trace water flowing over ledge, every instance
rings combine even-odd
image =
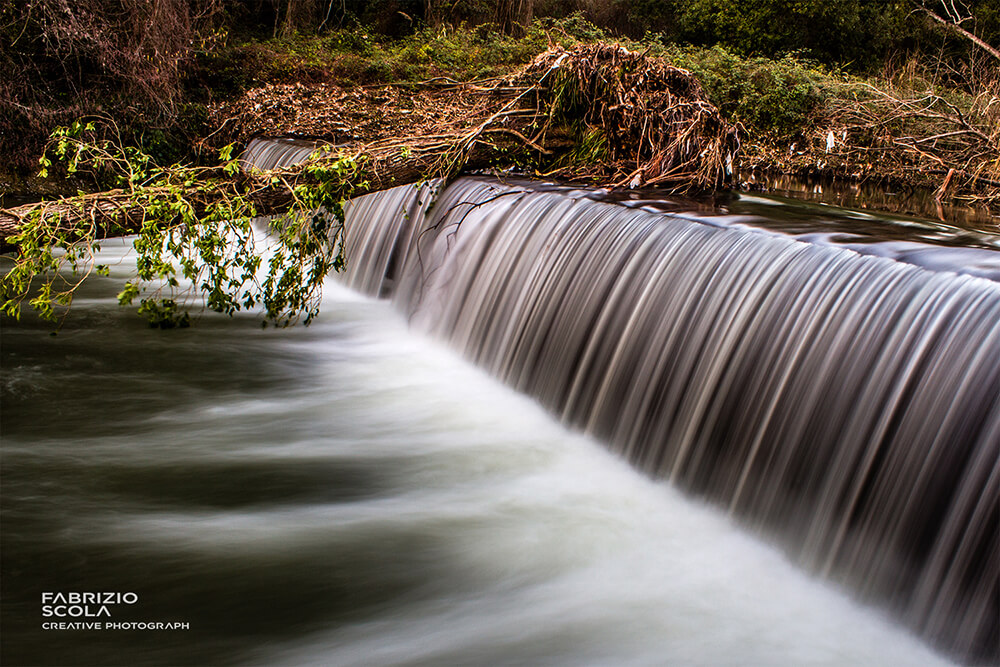
[[[463,179],[438,192],[435,182],[364,196],[348,207],[348,284],[370,295],[390,296],[416,328],[442,338],[511,386],[536,398],[567,424],[598,437],[641,469],[722,506],[780,541],[790,555],[807,569],[845,583],[862,597],[885,605],[931,642],[966,660],[997,661],[1000,469],[1000,285],[980,278],[926,269],[882,257],[608,204],[555,192],[534,192],[485,180]]]

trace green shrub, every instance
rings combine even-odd
[[[700,48],[668,46],[659,53],[678,66],[692,71],[700,80],[712,102],[732,121],[741,122],[752,132],[766,134],[776,138],[789,138],[800,133],[807,128],[815,111],[826,97],[824,83],[827,78],[816,66],[790,55],[776,60],[759,57],[745,58],[720,46],[704,49]]]
[[[722,44],[744,55],[777,57],[794,52],[805,52],[810,58],[832,65],[850,65],[856,68],[866,68],[877,64],[906,33],[904,26],[910,13],[910,6],[891,0],[684,0],[680,21],[680,37],[690,42],[703,45]]]

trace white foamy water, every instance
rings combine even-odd
[[[330,283],[319,320],[307,329],[261,331],[251,317],[232,321],[206,316],[190,331],[152,331],[112,304],[118,282],[98,279],[57,337],[31,321],[3,326],[4,664],[112,665],[934,665],[947,663],[876,610],[857,606],[845,593],[792,567],[782,554],[713,510],[639,474],[597,443],[564,429],[532,400],[518,395],[437,345],[412,333],[388,303],[369,300]],[[141,601],[116,619],[190,622],[182,632],[61,632],[40,630],[39,592],[51,590],[134,590]]]

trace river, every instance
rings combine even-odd
[[[512,390],[413,327],[390,302],[361,295],[331,279],[326,286],[321,317],[308,328],[262,329],[253,313],[232,319],[202,313],[190,329],[156,331],[116,304],[115,295],[132,268],[125,242],[114,242],[102,251],[113,275],[88,279],[59,332],[30,316],[3,323],[2,506],[3,665],[26,665],[927,665],[950,664],[880,609],[856,601],[851,590],[808,574],[768,534],[749,529],[719,507],[639,472],[596,440],[560,423],[534,400]],[[114,602],[70,605],[71,593],[115,593]]]

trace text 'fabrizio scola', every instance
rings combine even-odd
[[[135,605],[138,601],[138,594],[131,592],[41,592],[42,617],[67,618],[111,618],[114,607],[122,605]]]

